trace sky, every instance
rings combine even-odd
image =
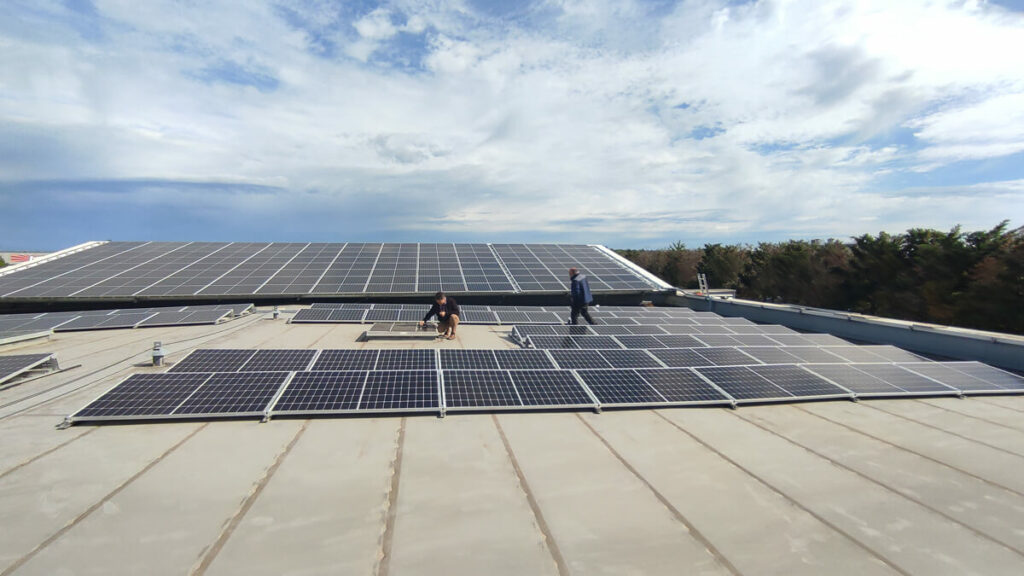
[[[215,0],[3,0],[0,4],[0,250],[54,250],[91,240],[530,242],[580,242],[632,248],[840,237],[917,227],[987,229],[1008,218],[1013,227],[1024,225],[1024,1],[853,0],[561,0],[225,1]]]

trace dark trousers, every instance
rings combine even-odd
[[[595,323],[589,313],[587,304],[577,305],[572,303],[571,308],[571,324],[575,326],[578,322],[578,318],[581,314],[589,324],[594,325]]]

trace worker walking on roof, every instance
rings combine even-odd
[[[456,335],[456,330],[460,320],[460,309],[456,301],[452,298],[447,297],[442,290],[435,294],[434,303],[424,318],[418,323],[421,327],[433,316],[437,315],[438,321],[437,331],[441,336],[449,340],[455,339]]]
[[[574,267],[569,269],[571,283],[570,292],[571,314],[571,324],[576,325],[581,314],[590,325],[596,324],[588,312],[588,305],[593,302],[593,299],[587,278]]]

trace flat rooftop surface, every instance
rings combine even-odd
[[[457,341],[356,341],[366,325],[290,325],[262,311],[226,324],[57,334],[45,340],[0,347],[0,354],[54,352],[64,370],[0,392],[0,574],[302,574],[745,574],[831,574],[1024,574],[1024,396],[820,402],[788,405],[591,412],[460,414],[436,416],[157,423],[54,428],[61,420],[131,373],[147,371],[152,342],[161,340],[172,364],[194,348],[390,348],[394,347],[513,348],[507,327],[463,325]]]

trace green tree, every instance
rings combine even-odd
[[[777,244],[761,243],[750,254],[750,258],[740,278],[741,284],[739,295],[750,299],[778,301],[816,307],[836,307],[845,304],[840,288],[850,255],[849,249],[840,242],[833,240],[791,241]]]
[[[705,244],[697,270],[707,275],[709,287],[716,288],[739,289],[739,277],[749,260],[749,248],[737,245]]]

